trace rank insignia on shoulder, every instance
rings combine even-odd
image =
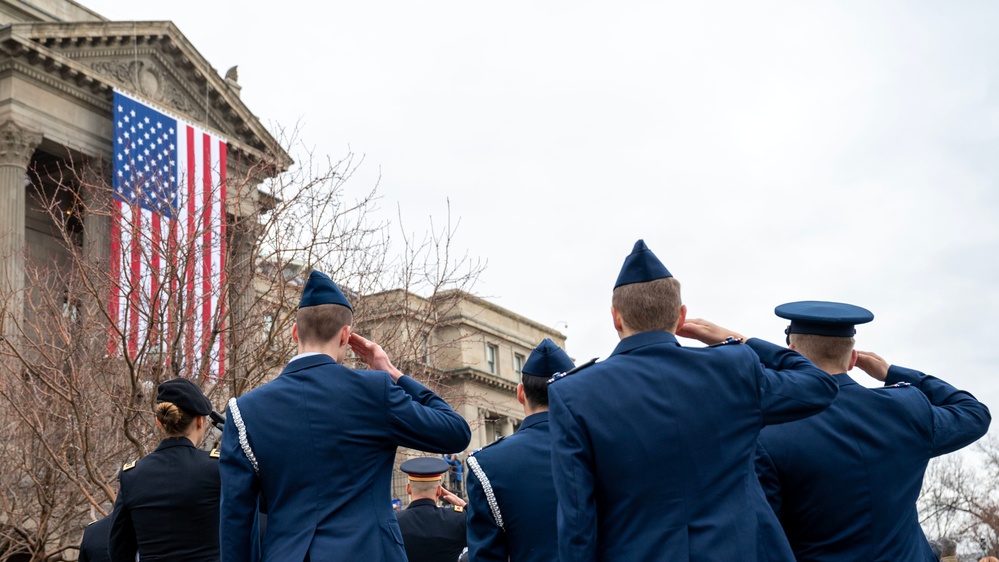
[[[905,382],[899,382],[892,385],[889,385],[884,388],[903,388],[911,386],[911,383]]]
[[[587,367],[588,367],[596,363],[598,358],[593,358],[588,361],[566,372],[562,373],[557,373],[552,376],[547,382],[549,385],[565,377],[576,373]]]
[[[211,458],[220,458],[220,450],[216,447],[211,450],[210,455]]]
[[[457,505],[453,505],[453,510],[460,513],[464,511],[464,508],[461,506]]]
[[[127,471],[135,467],[137,461],[131,461],[129,462],[124,464],[122,468],[122,472]]]

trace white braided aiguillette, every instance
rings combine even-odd
[[[228,405],[233,417],[233,421],[238,433],[238,440],[245,455],[253,467],[255,474],[259,475],[259,469],[257,460],[248,441],[245,426],[239,410],[236,397],[230,399]]]
[[[486,497],[487,502],[499,528],[505,531],[502,516],[493,490],[490,481],[474,456],[470,456],[467,460],[468,466],[477,477],[481,484]]]

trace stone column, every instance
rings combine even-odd
[[[25,282],[24,255],[25,244],[26,182],[27,169],[35,149],[42,140],[41,134],[24,128],[13,121],[9,120],[0,124],[0,308],[6,308],[2,325],[4,337],[13,337],[16,332],[16,324],[23,316],[23,291]]]
[[[502,422],[502,426],[501,433],[504,437],[508,437],[514,433],[514,426],[513,419],[508,416],[504,416]]]

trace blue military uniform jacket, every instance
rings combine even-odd
[[[928,460],[968,445],[986,433],[991,419],[987,407],[970,395],[938,379],[910,369],[891,366],[885,384],[903,383],[902,387],[867,389],[845,374],[832,376],[841,389],[831,408],[809,419],[767,428],[761,433],[757,464],[760,480],[799,561],[873,562],[930,561],[936,560],[919,525],[916,504]]]
[[[412,501],[407,509],[397,515],[403,537],[408,562],[456,562],[466,545],[466,513],[459,508],[437,506],[436,501],[428,499],[420,499]]]
[[[163,439],[156,450],[134,463],[126,464],[119,475],[119,492],[110,518],[109,551],[112,562],[134,562],[137,551],[143,562],[184,560],[194,562],[210,562],[219,560],[219,514],[220,480],[218,460],[208,452],[198,449],[185,437]]]
[[[242,446],[230,406],[221,445],[222,503],[222,561],[250,561],[254,518],[259,493],[267,506],[267,526],[261,544],[263,561],[304,560],[308,554],[312,562],[351,560],[406,561],[402,536],[391,505],[390,485],[396,448],[400,446],[440,453],[463,450],[471,440],[468,424],[433,392],[406,375],[396,383],[383,371],[355,371],[340,365],[327,355],[316,354],[293,359],[276,379],[239,398],[236,403],[245,427],[246,440],[258,464],[259,477]]]
[[[556,519],[557,505],[551,466],[551,439],[549,431],[549,413],[545,411],[528,416],[523,422],[517,432],[473,454],[467,462],[469,466],[467,481],[469,522],[468,526],[468,544],[470,559],[475,561],[548,562],[558,559]],[[496,515],[504,524],[501,529]],[[499,513],[493,511],[492,504]]]
[[[838,391],[833,380],[799,354],[754,338],[742,344],[705,348],[681,348],[673,334],[654,330],[623,338],[609,358],[549,385],[554,482],[559,503],[558,534],[560,560],[576,562],[609,561],[643,561],[794,560],[756,478],[753,462],[759,430],[766,424],[787,422],[814,414],[828,406]],[[753,350],[767,351],[763,363]]]

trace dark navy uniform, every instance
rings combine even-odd
[[[558,559],[557,526],[557,502],[552,474],[549,413],[541,410],[526,417],[517,432],[478,451],[468,458],[467,488],[469,501],[468,544],[470,559],[479,562],[549,562]],[[572,370],[574,366],[570,358],[553,342],[547,338],[538,345],[522,368],[523,377],[538,377],[541,384],[554,375]],[[547,399],[542,407],[547,409]]]
[[[110,527],[110,516],[105,517],[92,523],[85,528],[80,547],[80,551],[78,562],[110,562],[108,543],[108,538]]]
[[[134,562],[137,551],[143,562],[166,561],[213,562],[219,560],[219,516],[220,482],[217,454],[197,449],[186,436],[164,439],[156,450],[136,462],[126,464],[119,475],[119,493],[111,516],[110,553],[112,562]]]
[[[985,434],[991,420],[988,408],[972,396],[939,379],[911,369],[890,366],[884,388],[868,389],[844,373],[831,376],[841,389],[830,408],[813,417],[791,423],[763,428],[757,459],[757,471],[772,506],[780,520],[798,561],[869,562],[936,561],[920,526],[916,506],[928,460],[964,447]]]
[[[409,562],[456,562],[466,545],[466,513],[459,507],[438,507],[435,500],[427,499],[416,499],[408,507],[397,515],[405,546],[406,555]]]
[[[611,561],[643,561],[794,560],[758,482],[752,466],[759,432],[764,425],[795,420],[817,413],[829,405],[837,392],[835,382],[801,355],[757,339],[710,348],[683,348],[671,332],[649,331],[623,338],[608,359],[553,382],[549,387],[553,472],[559,505],[558,534],[560,560],[576,562]],[[659,277],[633,276],[625,282],[642,282],[670,275],[640,240],[632,256],[648,252],[641,269]],[[620,277],[625,277],[634,260],[628,259]]]
[[[468,540],[470,559],[477,561],[550,561],[558,559],[556,516],[557,502],[552,474],[548,411],[530,415],[523,422],[517,432],[473,454],[468,461],[470,469],[467,479],[469,521]]]

